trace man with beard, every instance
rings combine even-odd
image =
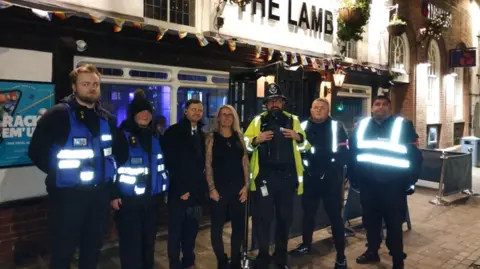
[[[168,253],[170,269],[194,268],[195,260],[194,248],[199,226],[199,220],[202,213],[201,206],[204,201],[208,190],[205,175],[205,135],[202,129],[201,121],[203,114],[203,104],[197,99],[191,99],[186,102],[184,113],[184,119],[173,125],[167,130],[164,136],[164,149],[166,166],[170,176],[170,187],[168,193],[169,222],[168,235]],[[183,256],[180,262],[180,251],[182,251]]]
[[[347,135],[342,123],[332,119],[329,115],[330,107],[328,100],[324,99],[316,99],[312,104],[310,111],[311,113],[311,118],[301,124],[306,133],[308,141],[311,145],[310,150],[304,154],[303,161],[305,168],[304,177],[305,191],[302,198],[303,216],[303,242],[291,253],[298,255],[310,254],[311,250],[312,238],[314,230],[316,213],[321,199],[326,213],[330,220],[332,230],[332,234],[337,254],[336,262],[334,266],[335,269],[347,269],[347,264],[344,251],[345,250],[344,226],[342,217],[343,197],[343,180],[344,182],[343,170],[344,166],[347,162]]]
[[[253,219],[258,230],[257,236],[259,247],[259,252],[256,262],[255,267],[259,269],[267,268],[270,261],[269,252],[271,221],[275,212],[276,226],[276,236],[274,261],[278,268],[285,269],[290,268],[287,263],[287,249],[289,232],[293,216],[293,201],[295,189],[300,196],[303,192],[303,170],[301,152],[310,148],[304,132],[301,127],[297,116],[288,113],[283,110],[286,99],[278,84],[272,83],[265,88],[265,98],[264,103],[267,110],[254,118],[245,133],[245,139],[247,150],[252,152],[250,167],[252,173],[250,181],[250,190],[253,191],[254,206]]]
[[[110,205],[111,184],[116,173],[116,166],[124,163],[128,157],[128,145],[122,134],[115,126],[116,119],[99,105],[100,93],[100,74],[94,65],[85,65],[73,70],[70,75],[73,94],[67,97],[44,114],[38,122],[29,146],[29,157],[38,168],[47,174],[46,185],[51,204],[49,218],[52,243],[50,269],[68,269],[78,244],[79,248],[79,269],[89,269],[97,267],[100,252],[107,227]]]
[[[348,167],[351,186],[356,189],[360,188],[360,197],[362,208],[362,221],[367,233],[368,250],[355,260],[360,264],[366,264],[380,262],[378,251],[381,243],[382,219],[385,223],[387,231],[386,243],[392,257],[394,269],[403,269],[406,255],[403,251],[403,232],[402,227],[405,220],[407,207],[407,195],[413,194],[415,184],[418,179],[423,159],[418,147],[418,137],[411,121],[406,120],[399,116],[392,116],[391,109],[391,102],[387,96],[379,96],[373,101],[372,110],[373,116],[361,120],[355,130],[350,143],[352,160]]]

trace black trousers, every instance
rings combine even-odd
[[[211,209],[211,243],[219,265],[226,266],[227,264],[224,253],[223,231],[224,225],[227,219],[227,215],[230,218],[232,227],[231,242],[231,262],[239,265],[240,261],[241,246],[243,241],[245,226],[245,216],[246,202],[242,203],[239,199],[239,195],[240,189],[236,188],[235,189],[219,190],[219,194],[222,198],[217,202],[210,199]]]
[[[253,211],[253,216],[257,231],[256,236],[259,248],[259,253],[257,258],[257,262],[260,267],[264,266],[269,263],[269,250],[271,231],[271,224],[274,214],[276,223],[275,234],[275,255],[274,259],[276,264],[287,264],[287,249],[290,229],[293,216],[293,200],[295,193],[298,180],[296,174],[285,171],[272,171],[261,173],[256,177],[256,191],[254,192]],[[261,188],[264,184],[263,181],[267,182],[268,196],[262,196]]]
[[[181,202],[178,197],[173,198],[170,194],[169,197],[168,203],[169,211],[168,243],[167,243],[169,263],[170,269],[178,269],[187,268],[193,266],[195,262],[195,258],[194,249],[199,227],[199,215],[193,213],[194,209],[186,204]],[[182,261],[180,261],[180,250],[182,253]],[[176,201],[172,199],[177,199]]]
[[[152,203],[135,205],[123,205],[115,214],[115,220],[119,238],[120,259],[122,269],[154,269],[154,256],[157,226],[157,215],[158,217],[157,204]]]
[[[51,238],[51,247],[52,253],[50,267],[52,269],[70,269],[70,264],[77,247],[79,245],[79,269],[96,269],[100,254],[100,250],[102,246],[107,227],[110,208],[110,197],[109,188],[104,186],[90,189],[56,189],[49,191],[50,204],[50,213],[49,217]]]
[[[332,234],[338,258],[344,258],[345,245],[344,232],[344,227],[342,215],[342,208],[343,202],[342,198],[343,182],[341,175],[329,174],[327,173],[322,180],[320,176],[313,177],[304,172],[304,193],[302,198],[303,216],[303,243],[308,244],[312,244],[312,238],[315,226],[315,220],[320,201],[322,200],[325,211],[330,221],[332,230]]]
[[[380,247],[382,241],[381,237],[382,229],[382,218],[385,222],[387,231],[386,244],[394,260],[402,260],[406,258],[406,254],[403,251],[403,232],[402,227],[405,220],[407,205],[405,183],[388,182],[362,181],[360,188],[360,196],[362,208],[362,221],[367,233],[368,250],[372,252],[377,252]]]

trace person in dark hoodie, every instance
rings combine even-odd
[[[187,101],[185,108],[185,117],[179,122],[171,126],[166,132],[164,136],[164,148],[166,165],[171,179],[171,183],[168,195],[169,218],[168,239],[168,253],[170,269],[176,269],[193,268],[195,261],[194,247],[199,225],[199,219],[201,215],[201,205],[205,200],[207,192],[207,187],[205,175],[205,133],[201,130],[202,126],[200,121],[203,115],[203,105],[198,99],[192,99]],[[180,253],[182,249],[183,261],[179,261]]]
[[[85,269],[96,268],[107,227],[110,207],[110,190],[116,171],[116,165],[122,165],[128,157],[128,147],[122,134],[116,127],[116,119],[108,112],[99,105],[100,93],[100,74],[94,65],[84,65],[72,71],[70,75],[73,93],[45,113],[38,122],[30,143],[28,154],[34,165],[47,174],[46,181],[46,187],[51,202],[49,215],[50,231],[52,237],[50,269],[69,269],[71,261],[78,244],[80,253],[78,268]]]
[[[137,90],[129,108],[129,116],[127,120],[123,121],[120,127],[129,143],[129,158],[124,166],[119,167],[111,205],[115,210],[115,220],[119,238],[120,258],[122,269],[154,269],[154,254],[156,234],[157,209],[160,194],[168,190],[168,179],[164,164],[164,158],[159,141],[155,136],[152,121],[152,114],[153,108],[146,98],[143,90]]]

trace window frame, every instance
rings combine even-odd
[[[181,32],[200,32],[202,12],[202,6],[201,8],[202,1],[194,0],[189,0],[195,2],[194,15],[194,24],[193,26],[174,23],[170,22],[170,6],[171,8],[170,0],[166,0],[167,2],[167,21],[151,18],[145,16],[145,10],[146,0],[143,0],[144,12],[144,18],[145,24],[156,26],[164,28]]]
[[[441,68],[441,59],[440,50],[438,44],[435,40],[431,40],[429,45],[427,49],[427,59],[430,64],[427,68],[428,83],[426,100],[427,106],[427,118],[426,120],[427,124],[434,124],[440,122],[440,90]]]
[[[392,71],[405,74],[408,74],[409,70],[410,62],[410,52],[408,38],[405,33],[400,36],[392,36],[390,43],[389,50],[389,64]],[[396,51],[394,47],[396,42],[397,41],[401,42],[401,43],[403,47],[403,57],[402,65],[403,63],[403,68],[397,68],[394,63],[394,59],[396,59]]]
[[[454,87],[454,120],[457,121],[462,121],[464,120],[463,109],[463,94],[464,72],[463,68],[456,68],[455,67],[454,72],[456,74],[455,78]],[[458,116],[457,112],[459,112]]]

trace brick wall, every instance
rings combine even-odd
[[[427,51],[429,40],[423,46],[417,42],[417,36],[419,29],[425,27],[426,20],[421,14],[420,0],[416,0],[400,1],[394,1],[399,4],[399,17],[407,22],[408,28],[406,33],[409,43],[410,56],[408,69],[410,80],[410,84],[396,86],[393,92],[395,107],[394,105],[395,112],[400,113],[409,119],[414,121],[419,138],[420,146],[425,148],[426,144],[427,127],[426,111],[427,107],[426,96],[427,89],[418,89],[416,84],[417,80],[415,70],[418,63],[423,62],[427,60]],[[430,1],[435,5],[451,12],[453,17],[453,24],[451,28],[445,32],[440,40],[437,40],[440,50],[441,65],[440,88],[440,119],[439,124],[441,124],[440,141],[440,148],[448,147],[453,145],[454,107],[454,103],[446,99],[444,80],[445,75],[449,73],[448,66],[448,51],[454,48],[461,42],[465,43],[467,47],[472,46],[469,8],[470,0],[447,1]],[[470,98],[468,94],[470,89],[471,77],[471,73],[468,68],[464,70],[463,100],[463,104],[465,127],[464,134],[468,134]]]
[[[36,263],[39,257],[45,258],[48,254],[48,241],[49,237],[48,230],[48,198],[44,197],[22,201],[17,201],[4,205],[0,209],[0,268],[11,268],[6,266],[13,264],[26,265]],[[166,231],[168,217],[166,205],[162,203],[159,207],[160,215],[158,222],[158,232]],[[110,246],[116,243],[117,239],[115,227],[112,216],[109,221],[109,228],[106,236],[104,246]],[[208,218],[208,211],[204,211],[206,216],[204,224]]]

